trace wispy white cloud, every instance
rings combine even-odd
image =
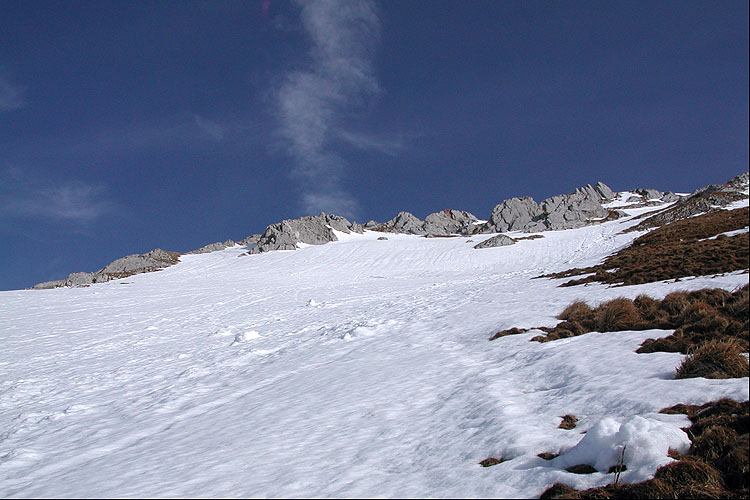
[[[406,140],[402,137],[397,137],[381,136],[369,134],[347,131],[339,131],[339,138],[351,146],[361,150],[370,150],[380,152],[392,156],[396,155],[405,149],[406,145]]]
[[[114,214],[118,211],[116,205],[108,199],[105,186],[77,181],[58,183],[33,175],[16,167],[7,167],[0,172],[0,213],[3,217],[42,219],[80,223],[89,223],[101,217]]]
[[[224,137],[224,127],[218,123],[204,118],[196,114],[195,113],[194,119],[197,126],[204,132],[217,141],[222,141]]]
[[[352,114],[380,90],[372,66],[379,35],[380,23],[376,7],[371,0],[313,0],[308,2],[299,1],[302,24],[311,42],[309,66],[305,69],[293,71],[286,74],[277,94],[277,112],[280,124],[280,133],[295,164],[291,174],[299,179],[303,194],[303,207],[309,211],[329,211],[352,217],[357,212],[357,202],[341,187],[346,164],[331,144],[341,137],[341,125],[344,119]]]
[[[7,76],[0,72],[0,112],[14,110],[25,106],[26,102],[23,96],[24,90],[23,88],[13,84]]]

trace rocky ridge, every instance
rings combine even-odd
[[[277,250],[296,250],[300,244],[319,245],[339,240],[334,231],[361,233],[365,230],[435,237],[462,235],[502,233],[508,231],[539,232],[543,231],[572,229],[621,217],[625,212],[606,207],[619,196],[602,182],[578,188],[572,193],[550,197],[538,203],[530,197],[514,197],[495,205],[488,221],[482,221],[469,212],[449,209],[430,214],[422,220],[408,212],[401,212],[385,223],[370,221],[362,225],[340,216],[322,213],[318,215],[285,220],[268,226],[262,235],[254,234],[238,242],[231,240],[213,243],[187,253],[199,254],[222,250],[237,244],[249,247],[247,254],[257,254]],[[748,175],[746,171],[725,184],[707,186],[684,198],[673,193],[641,188],[634,190],[624,206],[631,207],[675,203],[645,221],[653,227],[674,220],[707,211],[742,197],[747,197]],[[140,273],[160,270],[179,261],[179,253],[156,249],[144,254],[124,257],[93,273],[73,273],[65,279],[36,284],[32,289],[44,289],[68,286],[86,286]],[[516,240],[501,234],[478,244],[474,248],[487,248],[513,244]]]
[[[69,286],[86,286],[96,283],[106,282],[115,279],[124,278],[136,274],[160,270],[178,262],[180,254],[176,252],[171,252],[160,249],[155,249],[143,254],[134,254],[115,260],[100,270],[92,273],[88,272],[81,272],[70,274],[66,279],[39,283],[31,288],[36,289],[48,289]]]

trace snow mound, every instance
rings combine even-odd
[[[565,468],[581,464],[591,465],[599,471],[606,474],[613,466],[617,466],[624,448],[625,453],[623,462],[627,468],[621,475],[623,482],[637,482],[652,478],[656,468],[674,461],[667,456],[670,449],[683,453],[687,452],[691,444],[687,435],[680,427],[690,427],[690,420],[684,415],[669,416],[652,414],[643,416],[635,416],[624,421],[610,417],[604,418],[590,428],[578,444],[555,459],[553,463]]]

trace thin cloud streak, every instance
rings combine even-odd
[[[204,132],[217,141],[220,142],[224,139],[224,127],[217,123],[213,121],[203,118],[196,114],[194,118],[196,125]]]
[[[339,138],[354,148],[367,151],[377,151],[391,156],[395,156],[406,148],[406,141],[401,137],[390,137],[369,135],[365,134],[347,131],[339,131]]]
[[[357,203],[341,186],[346,165],[342,158],[331,145],[340,135],[339,128],[346,117],[351,115],[379,90],[372,63],[379,38],[380,23],[374,3],[369,0],[315,0],[310,2],[300,2],[302,25],[312,42],[309,68],[287,73],[277,95],[277,114],[280,124],[280,134],[295,164],[291,172],[302,188],[302,205],[307,212],[330,211],[352,217],[357,213]]]
[[[0,112],[13,110],[21,108],[25,106],[26,102],[23,96],[24,89],[11,83],[3,74],[0,74]]]
[[[0,175],[0,216],[11,218],[23,218],[44,219],[77,223],[89,223],[101,217],[118,213],[117,206],[106,198],[106,190],[103,186],[77,181],[55,184],[50,181],[38,179],[15,167],[7,167]]]

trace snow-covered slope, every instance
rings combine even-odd
[[[555,325],[555,316],[575,298],[595,302],[647,293],[659,298],[672,291],[710,286],[732,289],[747,283],[747,273],[617,288],[596,284],[558,289],[559,280],[530,279],[540,274],[593,265],[640,235],[620,231],[636,222],[626,219],[572,230],[544,232],[543,237],[500,248],[474,249],[476,243],[493,235],[433,239],[399,234],[337,234],[339,242],[248,256],[242,246],[206,254],[181,256],[181,262],[162,271],[82,288],[0,292],[0,497],[396,497],[534,497],[558,480],[580,488],[612,482],[608,474],[575,475],[564,470],[572,462],[607,463],[626,439],[634,458],[622,481],[641,481],[668,460],[667,448],[685,446],[685,417],[653,414],[675,403],[701,403],[723,397],[748,400],[748,380],[674,379],[673,372],[684,356],[670,353],[634,354],[642,340],[671,333],[667,331],[597,333],[546,343],[528,342],[538,331],[487,342],[492,333],[503,328]],[[560,415],[574,414],[581,420],[575,430],[559,430]],[[477,462],[492,455],[508,461],[483,469]],[[536,456],[540,452],[563,452],[559,459],[547,462]],[[629,210],[633,216],[653,208]]]

